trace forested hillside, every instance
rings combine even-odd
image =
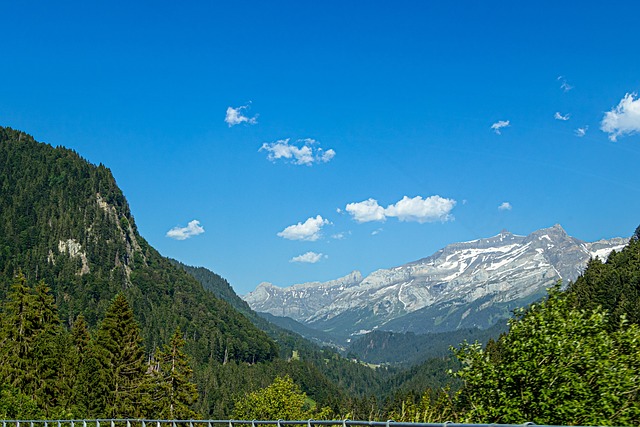
[[[119,412],[107,389],[94,388],[96,406],[78,404],[77,385],[67,382],[77,375],[68,365],[76,356],[65,359],[64,354],[75,354],[86,362],[85,373],[98,370],[112,350],[104,332],[115,301],[119,301],[118,317],[132,316],[127,323],[136,360],[147,360],[146,364],[136,365],[135,371],[160,369],[149,365],[159,351],[181,339],[187,361],[193,368],[192,379],[199,391],[197,400],[189,408],[202,417],[224,418],[230,416],[238,398],[251,391],[269,386],[278,376],[289,375],[319,407],[331,408],[332,414],[350,414],[361,417],[380,412],[384,383],[391,373],[346,360],[333,350],[319,348],[294,334],[274,326],[251,311],[235,294],[226,281],[208,270],[188,268],[163,257],[140,236],[126,200],[108,169],[104,165],[93,166],[71,150],[37,142],[25,133],[0,126],[0,295],[7,304],[0,309],[5,320],[16,314],[16,283],[20,284],[21,294],[40,301],[33,313],[52,312],[46,328],[34,329],[30,346],[15,363],[5,365],[0,385],[13,402],[24,402],[22,414],[63,414],[67,417],[158,414],[153,406],[137,404],[138,412]],[[22,335],[15,335],[13,322],[8,321],[3,323],[0,348],[5,355],[22,342]],[[66,391],[52,389],[50,396],[59,395],[65,398],[37,401],[29,390],[53,383],[65,384]],[[45,353],[51,369],[41,364],[22,364]],[[130,384],[135,390],[139,382],[161,384],[142,375]],[[22,381],[27,378],[41,378],[43,382]],[[145,397],[154,394],[143,386]],[[56,351],[45,350],[54,342]],[[92,348],[90,357],[83,353],[88,348]],[[196,273],[197,280],[186,272]],[[93,380],[105,379],[95,375]]]
[[[357,338],[348,347],[348,353],[366,362],[378,364],[402,364],[410,366],[422,363],[429,359],[446,357],[451,355],[450,347],[464,341],[485,343],[498,337],[502,332],[506,331],[506,322],[500,322],[488,329],[469,328],[450,332],[420,334],[383,331],[374,331]]]
[[[0,127],[0,292],[4,295],[15,274],[21,270],[29,280],[44,280],[51,288],[63,322],[70,327],[79,314],[83,314],[90,327],[95,327],[113,297],[121,291],[127,297],[142,327],[144,342],[149,348],[167,343],[176,327],[180,327],[190,339],[188,347],[198,362],[234,360],[252,362],[273,359],[277,353],[276,345],[229,305],[203,289],[199,283],[158,254],[139,234],[125,198],[107,167],[91,165],[73,151],[36,142],[28,134]]]
[[[217,274],[205,268],[188,266],[175,260],[170,260],[176,265],[183,269],[199,281],[203,287],[231,304],[259,328],[267,333],[279,346],[281,358],[288,361],[273,372],[286,372],[301,384],[305,385],[304,390],[325,403],[332,402],[335,396],[340,396],[341,405],[335,406],[344,412],[348,410],[354,413],[363,401],[375,397],[378,401],[389,395],[387,383],[397,372],[385,369],[373,369],[360,363],[343,358],[335,348],[323,347],[308,341],[296,333],[270,322],[262,316],[251,310],[247,303],[236,294],[226,280]],[[297,373],[299,368],[309,374],[314,372],[315,378],[305,378]],[[286,366],[301,366],[290,371]],[[314,382],[322,385],[327,390],[321,390]],[[329,387],[325,384],[327,380],[331,381]],[[276,365],[282,362],[276,361]]]
[[[41,281],[49,286],[62,326],[68,329],[74,328],[81,314],[90,331],[97,330],[115,296],[121,294],[129,303],[135,316],[147,357],[170,341],[178,327],[186,339],[185,349],[192,359],[201,390],[210,377],[224,366],[272,361],[278,357],[278,347],[270,338],[230,305],[203,288],[201,284],[158,253],[139,234],[125,198],[108,169],[102,165],[93,166],[71,150],[36,142],[30,135],[7,128],[0,128],[0,294],[5,299],[16,274],[23,274],[26,281],[34,286]],[[208,398],[209,394],[201,392],[199,401],[195,406],[201,414],[207,415],[217,408]],[[243,389],[229,387],[229,393],[237,393]],[[217,414],[229,412],[229,407],[222,407]],[[270,379],[264,378],[256,387],[266,383]]]

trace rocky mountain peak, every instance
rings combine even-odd
[[[621,249],[629,239],[604,240],[591,244],[569,236],[560,224],[522,236],[504,230],[492,237],[451,244],[428,257],[393,268],[377,270],[363,278],[357,271],[337,280],[322,283],[314,282],[283,288],[261,288],[247,295],[245,299],[254,310],[293,318],[314,328],[347,336],[377,329],[396,331],[433,332],[452,330],[465,327],[489,327],[501,318],[508,317],[512,309],[526,304],[542,296],[547,288],[559,280],[572,281],[580,274],[591,257],[606,257],[610,251]]]

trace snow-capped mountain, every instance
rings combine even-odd
[[[344,337],[368,332],[374,329],[397,331],[430,332],[453,330],[464,327],[489,327],[502,318],[508,317],[512,309],[540,298],[549,286],[560,280],[566,282],[575,280],[591,257],[606,258],[612,250],[621,250],[629,239],[617,238],[589,243],[568,236],[560,225],[539,230],[527,236],[520,236],[504,231],[494,237],[449,245],[429,257],[394,268],[378,270],[363,278],[357,270],[342,278],[326,283],[313,282],[281,288],[268,283],[261,284],[244,298],[255,311],[290,317],[309,326]]]

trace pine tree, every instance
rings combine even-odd
[[[145,366],[145,356],[139,327],[134,318],[133,312],[123,294],[118,294],[108,308],[97,332],[96,343],[97,357],[107,390],[104,396],[104,411],[106,416],[113,418],[138,418],[143,416],[144,410],[142,403],[145,399],[146,389]]]
[[[87,324],[83,315],[79,315],[73,324],[71,329],[72,345],[68,358],[76,367],[76,373],[72,382],[69,405],[75,417],[84,418],[96,418],[103,417],[105,406],[103,397],[108,391],[103,380],[103,372],[96,356],[95,344],[90,335]]]
[[[36,333],[33,306],[34,299],[25,277],[20,271],[14,280],[4,306],[2,319],[0,345],[0,356],[3,362],[0,366],[0,375],[8,384],[22,390],[29,379],[31,368],[30,363],[32,359],[33,343]]]
[[[152,367],[154,387],[152,398],[155,417],[169,419],[192,419],[198,417],[191,407],[198,397],[197,386],[191,382],[192,372],[188,357],[183,351],[185,341],[178,327],[169,344],[164,346],[163,350],[156,353]]]
[[[66,352],[70,344],[67,333],[62,327],[58,314],[58,310],[53,297],[50,293],[50,289],[44,281],[40,281],[35,288],[33,297],[34,325],[37,334],[34,341],[32,360],[34,367],[34,379],[31,391],[33,397],[48,414],[52,414],[61,397],[68,395],[70,391],[65,380],[61,381],[65,375],[61,375]],[[72,368],[65,364],[64,368],[67,372]]]
[[[28,284],[24,275],[20,272],[15,278],[6,301],[2,318],[0,354],[3,362],[0,369],[3,380],[33,400],[47,415],[56,411],[57,402],[67,391],[59,380],[63,357],[67,350],[65,342],[65,332],[61,326],[56,305],[49,288],[43,281],[39,282],[34,290]]]
[[[81,360],[85,353],[88,349],[91,339],[87,323],[84,316],[81,313],[76,319],[72,326],[71,331],[74,345],[78,350]]]

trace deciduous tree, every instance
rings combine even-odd
[[[467,409],[468,421],[484,423],[514,423],[533,422],[537,424],[572,425],[640,425],[640,419],[640,348],[640,327],[626,324],[624,318],[620,319],[622,327],[613,332],[608,329],[607,314],[602,309],[582,310],[574,309],[566,295],[557,288],[551,289],[547,300],[518,311],[510,323],[510,331],[500,340],[500,356],[498,361],[477,344],[465,344],[455,353],[464,366],[457,374],[466,382],[459,399]]]

